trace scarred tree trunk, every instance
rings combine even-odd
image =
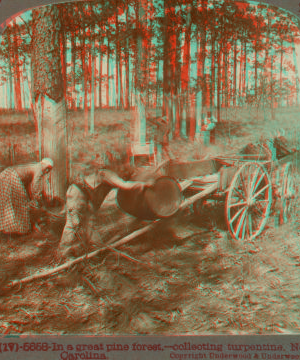
[[[54,163],[54,168],[50,175],[49,182],[45,183],[44,189],[47,200],[50,201],[56,198],[64,198],[66,193],[67,177],[67,144],[66,121],[66,110],[63,89],[63,83],[60,53],[60,43],[59,34],[61,26],[59,10],[57,6],[46,6],[33,10],[32,50],[34,97],[34,107],[38,124],[38,130],[41,150],[40,157],[48,157],[52,159]]]

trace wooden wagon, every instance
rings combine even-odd
[[[231,156],[218,156],[208,159],[183,163],[169,162],[162,172],[166,175],[180,180],[180,186],[184,199],[178,210],[191,206],[196,214],[205,213],[205,204],[208,200],[223,201],[225,206],[225,219],[230,233],[233,238],[240,241],[245,239],[252,240],[262,232],[270,216],[272,203],[274,204],[274,212],[278,218],[280,223],[287,223],[295,213],[296,200],[298,189],[296,174],[297,166],[297,151],[290,151],[281,148],[276,150],[279,155],[271,159],[262,154],[235,154]]]

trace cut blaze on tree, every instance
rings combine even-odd
[[[58,6],[46,6],[33,10],[32,58],[33,74],[33,85],[35,117],[37,124],[39,147],[39,156],[52,158],[54,162],[54,168],[50,176],[49,182],[45,186],[45,193],[47,200],[51,201],[56,198],[64,199],[66,191],[67,167],[67,154],[66,113],[60,51],[60,12]]]

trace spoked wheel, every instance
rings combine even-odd
[[[252,240],[260,234],[264,227],[268,219],[270,213],[272,198],[272,188],[270,179],[263,166],[257,163],[246,163],[240,168],[234,176],[228,190],[225,207],[225,214],[228,227],[233,238],[239,241],[245,239]]]
[[[279,194],[281,199],[280,214],[280,224],[284,224],[288,222],[290,218],[294,215],[297,191],[296,186],[295,171],[291,163],[288,163],[283,166],[281,170],[281,174],[280,178],[281,182],[279,190]]]

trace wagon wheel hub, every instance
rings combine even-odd
[[[255,199],[253,198],[249,198],[247,201],[247,207],[249,208],[253,207],[253,206],[255,203]]]

